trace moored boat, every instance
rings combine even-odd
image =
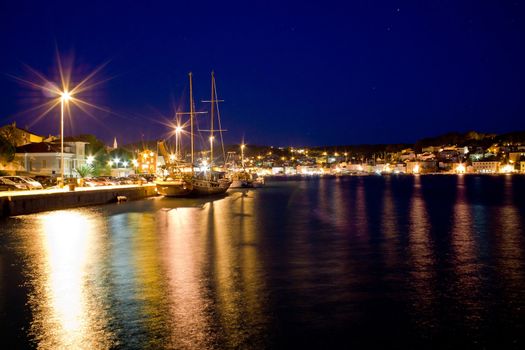
[[[193,190],[193,185],[190,181],[181,178],[177,179],[167,178],[165,179],[161,179],[155,181],[157,188],[157,192],[163,196],[172,197],[182,197],[187,196],[191,194]]]

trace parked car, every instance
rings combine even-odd
[[[18,184],[25,185],[26,189],[31,190],[39,189],[43,189],[43,186],[37,181],[29,177],[25,176],[4,176],[4,178],[6,178]]]
[[[26,185],[18,184],[4,177],[0,177],[0,191],[8,191],[23,190],[27,190]]]
[[[84,186],[87,187],[93,187],[106,186],[107,184],[105,180],[103,180],[96,178],[84,178]]]
[[[133,184],[146,184],[148,182],[144,177],[134,174],[136,175],[129,175],[128,178],[129,179],[131,180]]]
[[[156,175],[152,174],[143,174],[139,175],[141,176],[147,180],[149,182],[154,182],[156,178]]]
[[[130,185],[135,183],[134,180],[128,177],[118,177],[116,179],[120,185]]]
[[[57,178],[52,176],[42,175],[36,175],[35,177],[34,175],[34,180],[38,181],[44,188],[49,188],[57,186]]]
[[[109,176],[100,176],[93,178],[93,179],[102,183],[107,186],[113,185],[117,185],[118,183],[115,179]]]

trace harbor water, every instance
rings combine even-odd
[[[14,348],[67,349],[134,349],[321,348],[381,347],[396,348],[525,348],[525,176],[366,176],[267,182],[267,188],[230,191],[223,197],[186,199],[152,198],[138,201],[14,217],[0,221],[0,328],[2,343]]]

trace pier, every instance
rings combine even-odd
[[[67,209],[79,207],[112,203],[117,203],[119,197],[128,200],[135,200],[157,195],[156,186],[151,184],[145,185],[115,186],[95,188],[77,188],[71,191],[66,188],[62,189],[43,190],[23,191],[19,191],[0,194],[0,218],[29,214],[46,211],[55,210]]]

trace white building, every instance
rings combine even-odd
[[[16,148],[15,160],[25,172],[36,175],[61,175],[61,147],[59,142],[41,142],[39,143],[32,143],[22,146]],[[78,141],[64,141],[64,172],[65,176],[76,176],[75,169],[86,163],[85,148],[86,142]]]

